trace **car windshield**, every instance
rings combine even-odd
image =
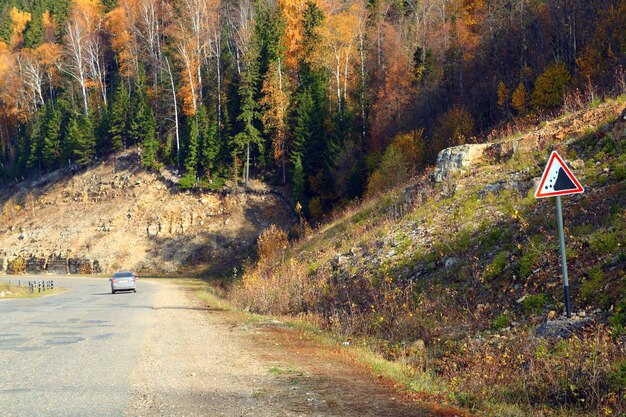
[[[114,274],[114,278],[126,278],[131,277],[133,276],[132,272],[119,272]]]

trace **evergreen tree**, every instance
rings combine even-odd
[[[130,108],[130,102],[127,89],[123,80],[120,81],[115,94],[115,99],[110,107],[108,120],[109,146],[105,151],[112,152],[116,152],[129,144],[129,119],[128,115]]]
[[[156,121],[154,113],[150,107],[147,107],[147,114],[144,121],[144,127],[145,129],[142,136],[142,165],[149,168],[155,168],[158,166],[157,155],[159,147],[159,143],[156,132]]]
[[[41,2],[35,2],[34,6],[31,10],[32,17],[24,33],[24,46],[27,48],[35,48],[43,43],[44,37],[44,32],[45,32],[42,19],[43,13],[43,6]]]
[[[41,108],[30,124],[30,150],[26,160],[27,162],[26,167],[31,168],[36,167],[40,175],[42,171],[42,165],[43,159],[42,157],[43,141],[45,130],[46,108]]]
[[[263,139],[260,132],[256,126],[260,121],[258,110],[258,103],[255,97],[259,80],[258,68],[256,58],[256,53],[252,50],[250,50],[246,67],[242,72],[238,92],[240,100],[240,112],[237,118],[240,128],[239,133],[233,138],[235,146],[239,152],[245,151],[245,165],[244,182],[248,184],[250,169],[250,154],[253,145],[261,146]]]
[[[301,158],[298,154],[293,161],[293,171],[291,185],[292,183],[292,197],[294,206],[300,203],[303,207],[307,204],[305,192],[305,178]]]
[[[78,131],[74,133],[75,137],[73,141],[75,145],[73,151],[74,163],[80,166],[88,165],[92,162],[95,155],[95,151],[96,139],[94,133],[94,128],[92,119],[92,115],[82,115],[77,117],[76,126]]]
[[[138,81],[133,91],[130,111],[131,113],[128,125],[128,131],[129,143],[131,146],[141,144],[145,130],[148,114],[148,106],[145,99],[145,87],[143,83]]]
[[[195,178],[197,174],[198,139],[199,135],[198,128],[198,115],[191,117],[187,117],[188,138],[186,152],[185,151],[184,167],[187,172],[187,176]]]
[[[53,108],[49,102],[47,108],[47,113],[45,131],[43,139],[42,159],[45,167],[48,168],[53,168],[58,162],[61,155],[60,141],[61,123],[62,120],[60,108]]]
[[[217,124],[209,117],[205,106],[201,106],[198,113],[199,137],[199,164],[198,164],[202,174],[209,174],[212,178],[217,165],[217,159],[220,153],[220,143],[218,142],[217,129]]]

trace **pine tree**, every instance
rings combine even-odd
[[[156,121],[154,113],[150,107],[147,107],[147,114],[144,121],[144,130],[142,136],[142,165],[149,168],[155,168],[158,166],[157,155],[159,144],[156,132]]]
[[[47,106],[47,118],[43,142],[42,157],[45,168],[53,168],[58,162],[61,155],[60,141],[61,123],[62,121],[61,112],[58,107],[54,109],[50,103]]]
[[[307,204],[305,192],[305,178],[302,164],[300,156],[296,155],[293,161],[293,171],[291,185],[292,183],[292,197],[294,206],[300,203],[301,205],[306,207]]]
[[[113,103],[110,107],[109,114],[109,127],[108,131],[110,138],[109,148],[104,151],[116,152],[129,144],[129,128],[128,115],[130,107],[130,103],[128,93],[123,80],[120,81],[116,91]]]
[[[195,178],[197,176],[198,146],[199,129],[197,115],[187,118],[188,135],[188,139],[184,162],[184,167],[187,172],[187,176]]]
[[[45,132],[46,109],[42,107],[36,114],[36,115],[32,120],[30,124],[30,150],[27,159],[27,167],[30,168],[36,167],[40,175],[41,174],[43,162],[42,154],[43,144],[43,139]]]
[[[248,56],[249,61],[242,73],[238,92],[240,100],[240,113],[236,119],[240,125],[240,132],[233,138],[237,151],[245,151],[245,166],[244,181],[247,186],[249,180],[250,166],[250,153],[253,144],[260,148],[263,139],[260,132],[256,126],[259,122],[258,103],[255,98],[256,92],[256,86],[259,80],[257,62],[253,56]],[[250,55],[256,55],[251,50]]]
[[[199,138],[199,164],[198,164],[202,174],[212,177],[217,164],[217,158],[220,152],[220,146],[217,135],[217,124],[209,117],[205,106],[201,106],[198,112]]]
[[[72,133],[75,135],[74,141],[75,145],[73,151],[74,161],[77,165],[82,166],[90,164],[92,162],[95,155],[95,149],[96,139],[94,133],[94,128],[91,115],[79,115],[76,124],[77,132]]]
[[[148,116],[148,104],[146,103],[145,92],[145,84],[143,75],[141,74],[137,76],[137,81],[133,92],[131,102],[131,115],[128,127],[128,133],[130,145],[136,145],[142,143]]]

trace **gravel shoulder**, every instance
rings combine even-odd
[[[253,324],[242,322],[238,314],[205,305],[194,296],[192,291],[174,283],[163,282],[155,299],[154,310],[140,348],[139,360],[132,374],[133,387],[131,403],[125,416],[257,416],[266,417],[319,416],[380,417],[464,415],[427,409],[408,400],[392,388],[377,380],[367,371],[353,364],[336,351],[315,345],[298,331],[284,328],[272,323]]]

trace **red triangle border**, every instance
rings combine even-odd
[[[556,151],[553,151],[550,157],[545,169],[538,187],[535,193],[535,198],[541,198],[565,195],[583,193],[584,189],[580,183],[573,174],[560,156]],[[551,167],[555,159],[558,159],[561,165],[570,179],[575,184],[576,188],[575,189],[556,191],[555,192],[543,193],[541,191],[544,185]]]

